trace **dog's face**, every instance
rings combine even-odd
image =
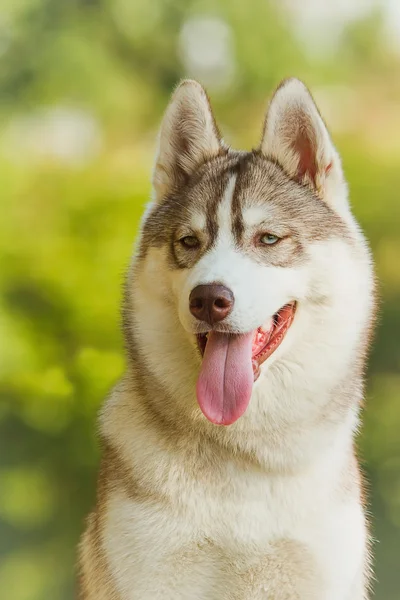
[[[269,108],[260,149],[249,153],[231,151],[221,143],[205,92],[196,82],[184,82],[175,93],[163,122],[154,177],[154,201],[145,216],[139,254],[140,272],[136,308],[149,323],[157,323],[159,341],[167,353],[175,344],[187,351],[187,369],[197,368],[197,398],[202,411],[212,423],[229,425],[246,411],[256,382],[279,359],[293,360],[294,348],[299,353],[308,351],[312,361],[314,341],[318,350],[329,349],[326,358],[341,350],[342,343],[334,339],[344,328],[348,347],[355,348],[358,328],[353,324],[367,320],[370,307],[362,296],[370,284],[369,259],[348,207],[340,161],[313,101],[305,87],[298,80],[290,80],[278,88]],[[153,347],[148,354],[157,354]]]

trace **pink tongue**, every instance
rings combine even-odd
[[[209,334],[201,369],[197,384],[197,398],[203,414],[213,423],[223,425],[228,425],[233,423],[245,412],[250,400],[254,378],[252,363],[252,345],[254,332],[242,335],[230,335],[211,331]]]

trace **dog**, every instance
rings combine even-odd
[[[110,395],[100,415],[101,462],[96,507],[89,516],[80,549],[80,600],[367,600],[371,581],[370,539],[364,504],[363,483],[353,443],[360,425],[365,363],[372,329],[375,303],[373,265],[367,243],[351,211],[340,159],[309,90],[299,79],[283,80],[269,104],[258,149],[248,152],[232,150],[221,138],[204,88],[195,81],[185,80],[176,88],[161,124],[153,177],[153,195],[144,215],[136,251],[126,278],[123,318],[127,357],[125,373]]]

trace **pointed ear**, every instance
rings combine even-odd
[[[339,156],[330,138],[329,134],[312,97],[306,86],[300,81],[296,79],[290,79],[282,82],[272,98],[266,118],[261,146],[262,153],[278,162],[292,178],[299,182],[310,185],[319,196],[330,204],[346,203],[346,188]]]
[[[221,138],[214,120],[207,94],[201,85],[195,81],[187,80],[181,83],[174,93],[164,116],[159,135],[157,155],[153,176],[153,183],[156,201],[159,201],[178,185],[194,172],[197,167],[206,160],[218,154],[222,148]]]

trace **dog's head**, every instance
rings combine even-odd
[[[227,425],[237,420],[247,408],[253,391],[266,378],[273,365],[284,364],[297,376],[310,383],[323,377],[328,385],[340,369],[344,371],[365,329],[370,310],[371,273],[368,251],[348,207],[347,192],[339,157],[310,93],[300,81],[293,79],[282,83],[273,96],[266,118],[260,148],[251,152],[234,152],[223,143],[213,117],[206,93],[198,83],[186,80],[175,91],[162,123],[154,173],[154,196],[144,218],[135,271],[133,298],[135,328],[146,363],[172,395],[184,394],[197,378],[197,398],[203,414],[214,423]]]

